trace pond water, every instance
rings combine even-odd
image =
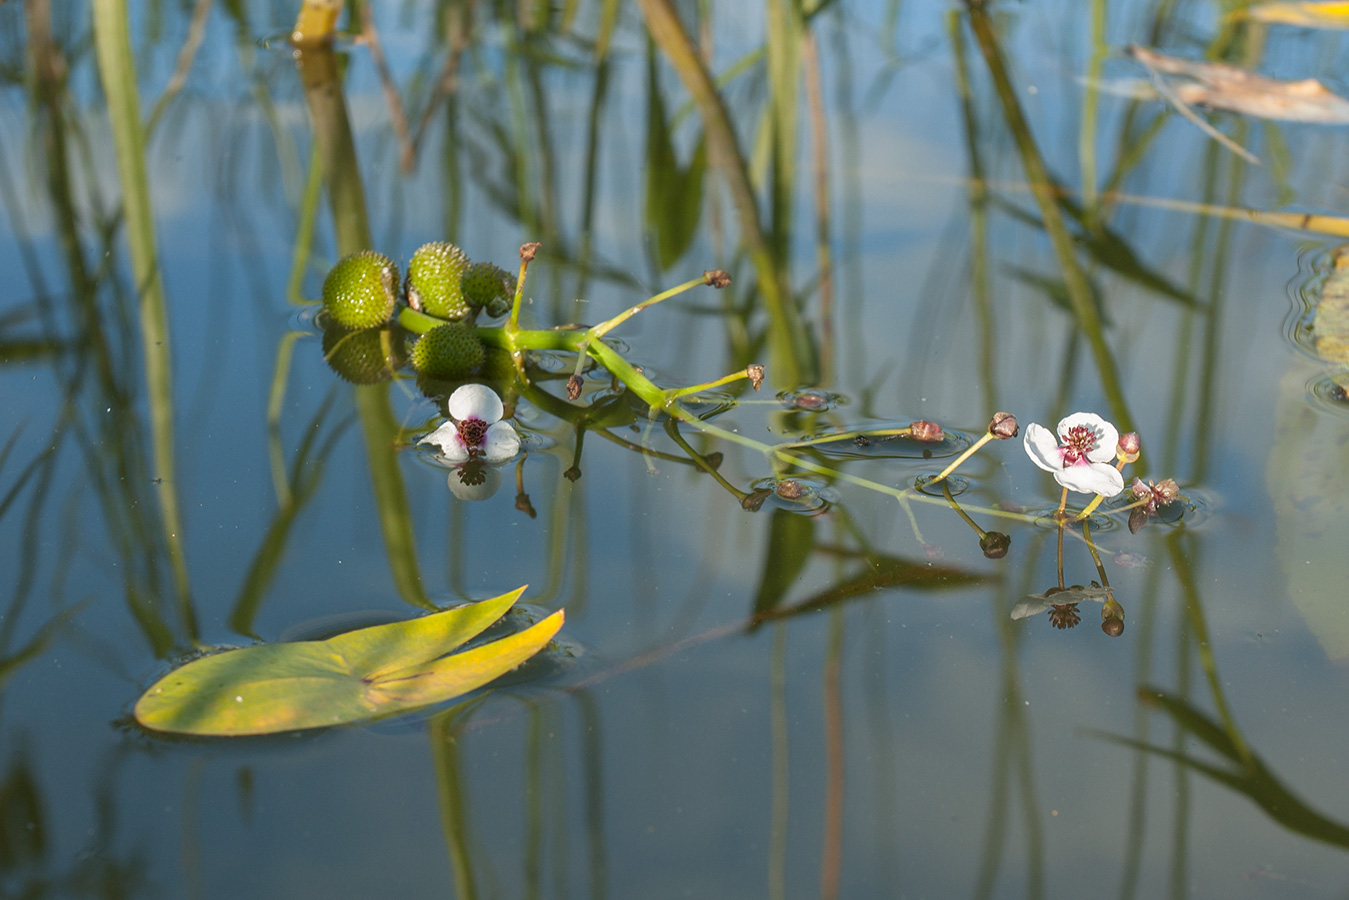
[[[1157,100],[1127,44],[1346,89],[1343,34],[1223,18],[1230,5],[1179,2],[855,3],[679,4],[698,62],[660,22],[669,3],[389,4],[373,11],[377,38],[294,56],[292,4],[133,3],[0,5],[0,266],[0,760],[0,895],[18,897],[1338,897],[1349,884],[1349,782],[1345,773],[1349,416],[1332,310],[1337,220],[1272,219],[1244,211],[1336,214],[1347,203],[1343,129],[1200,111],[1262,162],[1246,163]],[[595,362],[569,402],[570,351],[529,353],[522,378],[497,354],[478,377],[502,394],[525,445],[470,501],[448,488],[457,473],[414,441],[443,420],[450,384],[398,375],[356,386],[328,365],[317,302],[329,266],[367,243],[404,264],[420,244],[441,239],[514,272],[521,243],[543,243],[526,279],[520,321],[531,330],[599,321],[716,267],[734,283],[684,291],[616,327],[604,340],[661,389],[700,384],[763,363],[763,389],[735,379],[660,415]],[[503,685],[378,723],[255,739],[172,738],[135,724],[135,699],[194,649],[319,637],[501,594],[523,585],[527,616],[566,610],[559,641]],[[1014,439],[983,445],[950,482],[968,521],[945,499],[908,490],[977,440],[1000,409],[1027,426],[1090,410],[1141,436],[1142,456],[1123,476],[1177,480],[1182,496],[1134,534],[1121,496],[1057,540],[1058,487]],[[1114,605],[1093,591],[1073,615],[1027,597],[1106,577]],[[935,445],[880,434],[918,419],[946,429]],[[1100,612],[1123,608],[1123,633],[1106,634]],[[817,438],[784,457],[763,448]]]

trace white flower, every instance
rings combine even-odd
[[[519,437],[509,423],[500,421],[504,412],[502,401],[490,388],[480,384],[469,384],[460,387],[450,396],[447,407],[450,419],[418,443],[436,445],[442,457],[451,462],[462,462],[472,458],[482,458],[489,462],[497,462],[507,460],[516,455],[520,447]]]
[[[1025,450],[1036,465],[1052,474],[1060,485],[1076,492],[1113,497],[1125,489],[1121,472],[1108,463],[1115,458],[1119,436],[1116,427],[1093,413],[1079,412],[1062,419],[1057,426],[1058,439],[1044,427],[1033,423],[1026,428],[1024,442]]]

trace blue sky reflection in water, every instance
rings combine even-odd
[[[518,399],[514,414],[530,452],[485,502],[456,501],[443,467],[409,445],[396,454],[423,588],[439,606],[528,585],[534,610],[566,609],[571,662],[459,708],[317,735],[203,743],[155,739],[127,723],[131,703],[188,643],[159,517],[148,397],[120,180],[84,7],[0,6],[0,52],[8,77],[0,105],[0,262],[10,274],[0,310],[0,603],[0,894],[19,896],[728,896],[1325,897],[1345,891],[1345,615],[1341,608],[1345,413],[1308,386],[1343,369],[1298,341],[1331,272],[1334,239],[1101,198],[1101,191],[1263,209],[1336,212],[1346,207],[1342,130],[1212,117],[1265,161],[1248,167],[1131,86],[1144,76],[1121,52],[1130,41],[1343,88],[1343,36],[1243,24],[1224,31],[1211,4],[1111,4],[1099,78],[1091,80],[1090,5],[1029,2],[997,8],[998,51],[1032,141],[1062,193],[1066,219],[1153,479],[1176,477],[1195,509],[1131,536],[1121,515],[1094,532],[1127,624],[1120,638],[1103,635],[1094,603],[1071,631],[1010,615],[1018,599],[1056,584],[1054,530],[975,512],[977,525],[1011,534],[1006,558],[986,560],[969,525],[940,504],[912,507],[842,480],[817,479],[828,507],[808,517],[777,496],[750,513],[739,496],[778,474],[761,453],[682,427],[691,451],[722,454],[719,486],[672,438],[621,403],[583,438],[559,416],[570,357],[540,360],[538,383],[557,403]],[[605,63],[594,61],[601,4],[581,3],[575,22],[519,23],[504,11],[477,8],[452,99],[425,113],[448,53],[432,6],[379,10],[374,21],[418,148],[409,173],[368,46],[350,47],[344,87],[375,247],[404,262],[423,241],[452,238],[472,256],[513,267],[521,242],[541,239],[523,318],[534,327],[597,321],[716,265],[733,271],[732,289],[684,293],[616,329],[624,354],[664,388],[706,381],[755,361],[768,364],[768,383],[711,421],[763,442],[927,419],[974,439],[998,408],[1049,426],[1079,408],[1112,415],[1110,392],[1074,316],[1007,111],[961,7],[839,3],[814,16],[793,47],[791,174],[778,180],[763,118],[775,84],[756,52],[777,39],[763,8],[713,3],[712,54],[776,263],[790,281],[822,373],[805,385],[788,380],[767,335],[769,313],[724,176],[709,165],[687,245],[662,269],[660,240],[684,206],[647,213],[652,74],[682,170],[694,156],[703,121],[665,55],[650,53],[640,5],[623,5]],[[326,367],[310,308],[287,302],[315,136],[289,49],[260,39],[288,29],[293,8],[212,8],[181,93],[166,106],[145,151],[170,332],[177,483],[192,610],[204,645],[304,637],[415,613],[392,576],[362,428],[361,391],[381,390],[411,439],[444,416],[411,377],[358,391]],[[1015,440],[986,447],[962,471],[969,506],[1052,510],[1058,490]],[[189,32],[190,9],[132,9],[142,114],[150,115]],[[872,449],[823,459],[848,474],[900,488],[944,463]],[[819,279],[811,84],[818,77],[827,150],[829,289]],[[326,200],[319,203],[299,294],[314,299],[339,243]],[[1139,746],[1145,743],[1244,773],[1253,798]],[[776,393],[817,385],[842,399],[821,413],[785,410]],[[1146,685],[1189,703],[1191,731],[1138,695]],[[1085,545],[1065,543],[1067,583],[1098,577]],[[753,613],[844,595],[826,608],[747,625]],[[912,583],[849,592],[858,577],[889,566]],[[608,379],[592,372],[582,403],[604,403]],[[284,392],[267,418],[279,358]]]

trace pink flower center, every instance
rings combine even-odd
[[[1088,452],[1094,449],[1097,441],[1095,429],[1085,425],[1077,425],[1069,428],[1063,439],[1064,443],[1060,449],[1062,453],[1064,467],[1074,465],[1086,459]]]
[[[477,417],[471,417],[456,423],[457,432],[470,456],[475,456],[482,452],[488,427],[487,423]]]

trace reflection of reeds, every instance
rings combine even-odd
[[[106,86],[119,163],[126,171],[121,219],[131,248],[136,289],[129,296],[115,280],[111,262],[92,266],[86,259],[83,232],[90,229],[98,236],[93,258],[112,261],[116,221],[85,221],[74,185],[85,181],[88,173],[77,170],[89,141],[79,130],[65,76],[69,65],[52,35],[50,6],[37,1],[25,5],[34,144],[42,163],[43,185],[69,285],[54,289],[26,239],[20,238],[21,254],[36,292],[31,319],[40,329],[39,345],[51,348],[49,367],[63,397],[30,492],[14,600],[21,603],[31,590],[40,554],[37,542],[43,522],[53,517],[47,507],[58,451],[73,444],[84,463],[83,475],[92,483],[129,609],[156,654],[164,657],[182,642],[163,598],[176,596],[178,617],[191,642],[195,634],[173,475],[172,390],[164,299],[159,284],[143,159],[138,154],[141,134],[124,20],[101,32],[97,49],[111,86]],[[136,408],[137,384],[133,359],[144,356],[156,472],[147,463]],[[73,513],[68,531],[60,543],[58,569],[63,569],[87,538]],[[4,183],[3,198],[18,234],[27,234],[17,193]],[[99,300],[106,287],[113,298],[110,311]],[[168,557],[172,584],[165,585],[163,563]],[[135,321],[139,321],[142,347],[134,346]],[[58,597],[64,586],[59,578],[54,588]],[[102,23],[113,9],[99,12]],[[158,490],[158,504],[147,492]]]
[[[144,152],[144,140],[125,0],[95,0],[92,5],[96,50],[122,188],[122,209],[136,290],[151,426],[156,482],[165,540],[174,573],[180,615],[192,641],[198,632],[191,598],[178,500],[174,453],[172,370],[167,313],[157,253]]]
[[[329,47],[297,52],[297,61],[303,81],[328,192],[340,256],[372,247],[363,186],[335,55]],[[354,387],[355,402],[361,421],[381,529],[396,589],[406,602],[425,608],[436,608],[425,593],[416,554],[416,545],[404,482],[397,455],[397,441],[401,430],[390,401],[388,384]]]
[[[1088,282],[1077,259],[1075,247],[1057,200],[1056,191],[1013,87],[992,21],[982,4],[970,2],[968,6],[968,20],[989,71],[1006,120],[1017,147],[1030,188],[1057,259],[1077,325],[1091,349],[1101,383],[1115,421],[1122,431],[1134,431],[1133,418],[1129,411],[1113,353],[1106,341],[1101,320]]]
[[[651,38],[661,49],[697,105],[709,143],[709,157],[726,184],[739,218],[742,239],[758,276],[758,286],[770,318],[769,335],[773,351],[771,361],[780,384],[814,383],[813,353],[785,277],[785,259],[775,255],[768,235],[763,227],[748,168],[737,139],[730,114],[708,70],[669,0],[639,0]]]

